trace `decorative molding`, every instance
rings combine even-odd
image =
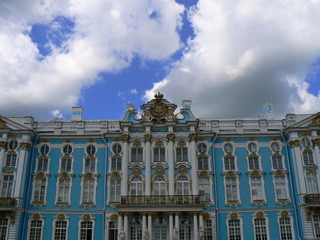
[[[157,140],[155,143],[155,147],[163,147],[164,145],[163,141],[161,140]]]
[[[306,168],[306,171],[309,172],[316,172],[316,168],[310,166]]]
[[[318,126],[320,126],[320,114],[318,114],[314,119],[313,117],[312,123]]]
[[[82,202],[80,205],[83,207],[94,207],[95,205],[95,203],[93,202]]]
[[[56,204],[55,205],[63,208],[66,207],[70,206],[70,202],[56,202]]]
[[[258,206],[266,205],[266,204],[265,200],[252,200],[252,203],[250,204]]]
[[[160,175],[164,174],[164,168],[160,167],[159,167],[156,168],[156,172],[159,176]]]
[[[237,200],[233,201],[227,201],[225,205],[228,206],[235,207],[240,205],[240,202]]]
[[[133,142],[133,147],[141,147],[141,141],[139,139],[135,139]]]
[[[195,133],[191,133],[189,136],[190,141],[196,141],[196,137],[197,137]]]
[[[178,146],[181,147],[185,147],[186,145],[186,144],[185,140],[181,139],[179,139],[178,142]]]
[[[28,149],[32,146],[31,145],[30,143],[22,142],[21,144],[20,142],[21,149],[24,150],[30,150]]]
[[[239,217],[238,213],[234,212],[232,212],[229,216],[231,220],[235,220],[239,219]]]
[[[0,119],[0,128],[5,128],[6,124],[6,122],[2,119]]]
[[[172,133],[170,133],[167,135],[168,141],[174,141],[175,137],[176,136]]]
[[[7,147],[8,143],[4,141],[1,141],[0,144],[0,148],[4,148],[5,149]]]
[[[277,200],[276,203],[277,204],[284,206],[290,203],[291,202],[287,199],[279,199],[281,200]]]
[[[185,165],[180,165],[178,168],[178,172],[182,174],[186,174],[188,169]]]
[[[293,140],[289,142],[289,146],[292,148],[297,147],[299,147],[300,143],[301,142],[297,139],[295,140]]]
[[[258,213],[257,211],[255,215],[256,217],[257,218],[264,218],[265,216],[265,215],[262,211],[258,211]]]
[[[312,144],[315,146],[319,146],[320,144],[320,138],[315,138],[317,139],[312,139]]]
[[[289,216],[289,212],[286,210],[284,210],[280,212],[280,216],[284,218],[290,217]]]
[[[62,214],[58,214],[56,218],[58,222],[59,221],[63,221],[66,220],[66,216],[65,215],[61,213]]]
[[[32,201],[31,205],[32,205],[38,208],[41,207],[47,206],[46,205],[44,201]]]
[[[133,175],[140,175],[141,173],[141,169],[137,167],[134,167],[133,170]]]
[[[128,134],[123,134],[122,136],[122,140],[124,143],[128,143],[130,138]]]
[[[38,213],[34,213],[32,216],[32,220],[40,220],[41,219],[41,215]]]
[[[146,134],[145,136],[144,134],[144,138],[146,142],[151,142],[152,137],[151,134]]]

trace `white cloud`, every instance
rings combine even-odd
[[[51,112],[52,116],[56,118],[63,118],[63,114],[59,111],[61,110],[55,110]]]
[[[129,92],[132,94],[138,94],[138,92],[136,88],[134,89],[133,89]]]
[[[41,119],[49,118],[51,112],[58,108],[62,112],[68,110],[79,101],[81,89],[97,82],[99,73],[119,71],[130,64],[133,56],[138,55],[146,59],[164,59],[168,57],[180,48],[180,40],[177,31],[181,24],[181,14],[184,8],[172,0],[145,0],[137,1],[125,0],[111,1],[98,0],[94,1],[80,0],[27,0],[23,1],[11,0],[0,3],[0,88],[5,89],[0,96],[0,110],[3,115],[33,115]],[[49,56],[41,56],[37,47],[27,33],[31,32],[32,25],[38,23],[51,25],[51,30],[60,31],[62,26],[51,20],[58,16],[62,16],[74,20],[74,27],[72,33],[58,32],[66,35],[66,41],[59,47],[50,42],[46,43],[51,47],[52,51]]]
[[[320,106],[320,98],[309,93],[307,84],[304,80],[310,64],[320,57],[320,6],[316,1],[306,0],[287,1],[285,0],[273,1],[263,0],[257,1],[237,0],[213,1],[199,0],[197,7],[189,12],[191,22],[195,32],[195,38],[190,40],[182,59],[176,63],[164,81],[154,85],[153,89],[146,92],[145,98],[150,99],[156,91],[162,90],[170,100],[179,103],[184,99],[193,99],[192,109],[198,117],[254,117],[261,113],[265,101],[273,101],[276,115],[281,116],[287,112],[317,112]]]

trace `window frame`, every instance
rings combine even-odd
[[[0,197],[3,198],[12,198],[14,193],[15,187],[15,185],[16,177],[14,173],[12,174],[3,174],[1,184],[1,188]],[[5,176],[6,177],[12,177],[12,180],[6,180],[7,184],[6,188],[5,195],[3,195],[4,191]],[[11,189],[10,186],[8,184],[9,183],[11,183]],[[10,188],[10,194],[8,194],[9,190]]]
[[[8,238],[10,223],[10,218],[8,217],[2,217],[4,218],[0,218],[0,233],[0,238],[3,239],[3,236],[1,234],[3,233],[2,229],[5,228],[6,228],[4,239],[7,239]],[[2,226],[2,222],[1,221],[2,221],[5,220],[7,221],[7,224],[5,225],[3,224]]]
[[[33,180],[33,187],[32,200],[32,204],[33,202],[37,203],[41,203],[45,204],[46,202],[46,198],[48,185],[48,181],[47,177],[41,178],[37,178],[36,176]],[[36,199],[36,189],[37,189],[36,187],[37,181],[43,181],[43,180],[45,181],[45,185],[42,185],[40,183],[40,188],[41,190],[41,186],[44,186],[45,188],[44,190],[43,201],[41,201],[37,199],[36,201],[35,197]],[[40,195],[39,195],[40,197],[42,196]],[[43,191],[38,191],[41,192]]]
[[[310,172],[311,171],[307,172],[309,171],[305,172],[305,178],[306,190],[307,194],[319,194],[319,186],[318,173],[316,171]],[[316,183],[316,185],[317,191],[315,192],[310,192],[310,188],[311,189],[309,184],[311,183],[307,181],[309,180],[308,175],[310,175],[313,174],[315,175],[315,178],[313,178],[314,183]],[[313,185],[312,187],[314,187]]]
[[[285,238],[282,239],[281,223],[280,220],[282,218],[288,218],[290,221],[291,238],[290,240],[294,240],[295,238],[295,233],[294,229],[293,220],[292,213],[291,215],[288,211],[284,210],[285,211],[280,212],[277,217],[278,228],[279,234],[279,239],[282,240],[288,240],[287,235],[287,231],[286,234]],[[283,214],[283,212],[286,212],[286,214]]]
[[[274,192],[275,196],[275,200],[277,201],[284,200],[288,200],[288,201],[290,200],[289,193],[288,184],[288,180],[286,175],[279,176],[275,176],[274,174],[273,178]],[[285,192],[285,194],[286,198],[279,198],[278,194],[277,193],[277,189],[279,189],[281,188],[277,188],[277,185],[276,178],[280,178],[280,177],[284,179],[284,188],[282,190],[286,191]]]
[[[269,226],[269,222],[267,216],[263,215],[265,216],[261,217],[254,216],[252,220],[254,235],[254,239],[257,240],[268,240],[270,239]],[[261,235],[262,233],[262,228],[265,227],[266,238],[262,238],[262,236],[257,236],[258,233],[257,230],[258,227]],[[264,225],[256,225],[256,220],[260,220],[263,219],[264,221]]]
[[[239,221],[239,225],[238,229],[240,230],[240,240],[243,240],[244,239],[243,230],[243,223],[242,216],[239,216],[238,213],[236,218],[230,216],[234,213],[229,214],[226,218],[226,220],[227,232],[228,240],[235,239],[239,240],[235,237],[231,238],[230,229],[230,221]],[[235,232],[234,230],[233,232]]]
[[[109,194],[108,201],[109,203],[120,202],[121,200],[121,186],[122,188],[121,184],[122,180],[121,178],[110,178],[109,181]],[[120,181],[120,183],[118,184],[114,184],[113,186],[112,181]],[[113,191],[115,193],[119,193],[119,196],[117,196],[117,194],[112,195]],[[117,186],[118,187],[120,188],[118,190]],[[115,190],[112,189],[115,188]],[[116,199],[119,198],[119,200]],[[117,187],[115,187],[116,185]]]
[[[92,240],[96,239],[94,238],[95,232],[95,218],[90,217],[90,219],[88,220],[83,219],[83,217],[81,218],[80,219],[78,223],[78,239],[81,240],[81,223],[84,222],[91,222],[92,224],[92,236],[91,240]]]
[[[225,198],[225,203],[226,205],[230,202],[236,201],[240,203],[241,203],[240,194],[240,189],[239,185],[240,185],[239,177],[237,176],[224,176],[224,180]],[[235,179],[235,185],[233,183],[232,186],[235,186],[236,193],[236,199],[229,199],[228,196],[228,184],[227,180],[230,179]],[[234,188],[235,187],[232,187],[232,191]],[[231,195],[234,196],[234,194]]]
[[[266,201],[265,192],[264,179],[265,178],[261,175],[257,176],[249,176],[249,184],[250,188],[251,202],[258,201]],[[261,180],[261,188],[256,188],[256,186],[255,185],[258,183],[254,183],[254,188],[253,187],[253,180],[251,180],[256,178]],[[253,190],[258,190],[255,199],[254,196],[256,195],[253,195]],[[258,197],[260,194],[258,194],[258,191],[261,191],[261,198],[260,200]]]
[[[9,168],[16,168],[18,160],[18,155],[16,151],[15,150],[11,150],[7,152],[6,155],[4,162],[4,167]],[[8,157],[11,156],[10,161],[9,159],[10,163],[9,165],[8,163]],[[12,158],[12,156],[15,156],[15,159]],[[12,164],[13,162],[14,160],[14,164]]]
[[[131,147],[130,152],[130,162],[133,163],[143,163],[144,161],[144,148],[141,146],[137,147]]]
[[[52,224],[53,224],[52,227],[53,231],[52,229],[52,240],[56,240],[56,232],[57,228],[56,227],[56,223],[61,221],[62,222],[66,222],[66,238],[64,239],[59,238],[58,240],[68,240],[69,228],[69,218],[64,215],[64,219],[59,220],[59,218],[58,220],[59,215],[55,217]],[[60,229],[62,229],[61,227]]]
[[[41,240],[43,239],[44,225],[45,224],[44,219],[41,215],[40,218],[41,219],[33,219],[34,214],[33,217],[32,215],[28,222],[28,232],[27,239],[30,240],[36,240],[40,239]],[[36,236],[32,238],[31,239],[31,235],[32,223],[34,221],[41,222],[41,228],[37,227],[34,228],[39,229],[41,229],[40,236],[40,238],[36,238]]]
[[[97,178],[93,176],[89,177],[85,177],[85,176],[81,178],[81,192],[80,205],[91,203],[92,204],[95,206],[96,204],[96,194],[97,182]],[[85,187],[86,187],[87,187],[88,193],[88,198],[87,201],[85,201],[84,200]],[[85,180],[86,182],[88,180],[93,181],[93,186],[90,184],[87,186],[85,186]],[[92,190],[92,201],[89,201],[88,200],[90,200],[90,192],[91,188]]]
[[[71,200],[72,182],[72,178],[63,176],[61,176],[57,179],[56,188],[56,198],[55,203],[57,204],[66,203],[71,204]],[[60,187],[64,188],[63,189],[63,198],[67,197],[65,198],[67,199],[62,199],[67,201],[59,201],[60,196],[61,192],[60,191]],[[61,181],[67,181],[69,182],[68,186],[67,184],[61,185]],[[70,188],[66,191],[66,187]]]

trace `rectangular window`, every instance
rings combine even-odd
[[[121,190],[121,179],[111,179],[110,182],[110,198],[109,202],[120,202]]]
[[[272,161],[273,169],[277,169],[281,170],[284,169],[283,166],[282,160],[282,156],[272,156]]]
[[[34,186],[34,201],[37,202],[44,202],[45,200],[46,183],[47,180],[45,179],[35,179]]]
[[[67,238],[67,221],[55,221],[55,223],[54,228],[55,226],[54,235],[54,240],[66,240]]]
[[[93,238],[93,223],[90,221],[82,221],[80,227],[80,240],[92,240]]]
[[[143,162],[143,149],[141,148],[132,148],[131,151],[131,161],[134,162]]]
[[[235,170],[235,158],[233,157],[225,157],[224,160],[224,164],[225,170]]]
[[[314,164],[313,153],[312,151],[305,151],[303,152],[303,156],[304,164],[307,165],[312,165]]]
[[[210,202],[210,179],[208,178],[199,178],[199,191],[200,201],[209,202]]]
[[[85,172],[96,172],[96,159],[94,158],[86,158],[85,161]]]
[[[261,169],[259,167],[259,158],[257,157],[250,157],[248,158],[249,162],[249,170],[257,170]]]
[[[251,183],[251,190],[252,200],[262,200],[264,199],[263,194],[262,177],[250,177]]]
[[[109,224],[109,236],[108,240],[117,240],[118,238],[118,222],[116,221],[110,221]]]
[[[306,173],[306,177],[307,193],[310,194],[317,194],[319,193],[318,188],[317,176],[316,172],[308,172]]]
[[[121,166],[122,162],[122,158],[111,158],[111,171],[121,171],[122,165]]]
[[[213,238],[212,220],[204,220],[204,240],[212,240]]]
[[[7,218],[0,218],[0,239],[3,240],[7,239],[7,233],[9,221]]]
[[[12,197],[13,186],[14,182],[14,176],[12,175],[4,175],[3,178],[2,189],[1,193],[1,197],[9,198]]]
[[[209,170],[208,158],[206,157],[198,157],[198,169],[201,170]]]
[[[240,220],[238,219],[234,219],[236,220],[228,220],[228,226],[229,240],[241,240],[241,233]]]
[[[69,199],[70,190],[71,180],[69,179],[59,179],[58,188],[58,197],[57,202],[67,202],[71,201]]]
[[[286,181],[285,176],[276,176],[278,177],[274,177],[275,186],[276,198],[279,200],[283,199],[287,199],[288,197],[287,198]]]
[[[38,159],[37,172],[47,172],[48,170],[48,158],[40,158]]]
[[[17,156],[18,155],[14,153],[10,153],[7,155],[6,162],[6,167],[16,167]]]
[[[70,158],[62,158],[61,160],[61,164],[60,171],[63,172],[71,172],[72,159]]]
[[[42,234],[43,221],[41,220],[31,220],[30,225],[29,240],[41,240]]]
[[[163,147],[157,147],[159,148],[154,148],[154,162],[165,162],[165,148]]]
[[[236,201],[238,200],[237,187],[237,179],[235,178],[225,178],[226,182],[226,193],[227,201]]]
[[[279,218],[279,220],[280,236],[281,240],[291,240],[293,239],[291,226],[291,222],[289,217],[283,217]]]
[[[313,215],[313,220],[314,228],[315,236],[316,238],[320,238],[320,215]]]
[[[85,203],[93,203],[94,201],[94,196],[95,180],[93,179],[87,179],[83,180],[83,189],[82,202]]]
[[[254,220],[255,239],[257,240],[269,240],[267,239],[267,235],[266,220],[263,218],[257,218],[255,219]]]
[[[184,162],[188,161],[188,148],[186,147],[180,147],[176,148],[177,163],[178,162]]]

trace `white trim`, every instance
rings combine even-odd
[[[275,201],[282,200],[284,199],[278,199],[278,197],[276,191],[276,187],[275,178],[278,177],[284,177],[285,181],[285,188],[286,200],[290,201],[290,196],[288,187],[289,185],[287,175],[281,176],[274,176],[273,174],[272,179],[274,188],[275,200]]]
[[[71,195],[73,180],[72,182],[73,178],[71,176],[67,176],[69,177],[69,190],[68,197],[67,201],[64,201],[64,203],[68,203],[71,204]],[[59,204],[60,202],[58,201],[59,193],[59,185],[60,187],[59,183],[61,179],[61,176],[59,176],[58,178],[57,176],[56,187],[56,191],[55,204]],[[62,180],[64,180],[63,178]]]
[[[265,191],[264,176],[262,175],[258,176],[249,176],[249,184],[250,192],[251,202],[258,200],[261,200],[266,201]],[[262,190],[261,195],[261,199],[253,199],[252,190],[252,178],[259,178],[260,176],[261,182],[261,192]]]
[[[56,224],[57,221],[65,221],[67,222],[66,229],[66,239],[64,240],[68,240],[69,228],[69,218],[71,217],[66,216],[68,215],[62,214],[66,217],[65,218],[64,220],[58,220],[57,218],[59,214],[56,216],[55,216],[53,221],[52,222],[52,240],[55,240],[55,236]]]
[[[230,238],[229,224],[229,220],[239,220],[240,233],[241,239],[244,239],[243,234],[243,221],[242,216],[238,214],[238,218],[236,219],[231,219],[230,216],[232,214],[229,214],[226,218],[227,234],[229,240]]]
[[[266,229],[266,233],[267,239],[271,239],[270,238],[269,222],[268,215],[264,213],[264,217],[262,218],[258,218],[255,213],[252,217],[252,223],[254,235],[254,239],[257,239],[256,227],[255,222],[256,219],[264,219],[265,221],[265,225],[264,225]],[[262,226],[261,224],[260,226]]]
[[[290,219],[290,225],[292,237],[292,239],[295,239],[295,231],[293,223],[293,219],[292,214],[288,211],[287,210],[288,214],[288,218]],[[280,222],[280,218],[282,218],[281,213],[281,212],[277,214],[277,218],[279,235],[279,239],[281,240],[281,233]]]
[[[73,142],[64,142],[61,147],[61,149],[60,147],[62,155],[66,155],[67,154],[63,152],[63,150],[66,145],[70,145],[72,148],[72,150],[70,154],[67,155],[72,155],[73,154],[75,149],[74,146]]]
[[[30,203],[32,205],[35,200],[34,197],[35,199],[35,191],[36,187],[35,189],[36,180],[39,180],[35,178],[37,177],[35,176],[33,177],[32,190],[32,195]],[[46,182],[44,195],[44,199],[43,204],[46,205],[46,200],[48,185],[48,177],[45,177]],[[37,200],[36,202],[38,202]]]
[[[12,198],[15,190],[16,180],[16,174],[15,172],[11,173],[5,173],[5,172],[2,174],[1,181],[0,197],[5,198],[7,197]],[[12,185],[11,193],[10,196],[2,196],[4,180],[5,175],[6,176],[13,176]]]
[[[234,174],[236,175],[235,180],[236,178],[236,185],[237,195],[237,199],[235,200],[229,200],[232,201],[238,201],[240,205],[241,204],[240,193],[240,183],[238,174]],[[231,178],[233,177],[229,177],[225,175],[223,178],[224,189],[225,191],[224,190],[225,198],[225,205],[227,205],[229,201],[228,202],[227,195],[227,189],[226,178]]]
[[[30,239],[31,227],[31,222],[34,221],[40,221],[42,222],[41,231],[41,235],[40,239],[43,239],[44,226],[45,224],[44,217],[40,215],[40,219],[39,220],[35,220],[31,218],[34,216],[30,216],[28,222],[28,226],[27,239],[30,240],[33,240],[31,239]]]
[[[97,182],[98,178],[97,180],[97,176],[93,176],[93,178],[92,178],[94,181],[93,201],[94,207],[96,204],[96,196]],[[85,203],[87,202],[83,202],[83,193],[84,189],[83,184],[84,186],[84,180],[85,176],[82,176],[81,179],[81,194],[79,203],[80,205],[84,203]]]
[[[94,238],[95,230],[95,218],[91,217],[91,214],[90,216],[90,220],[84,220],[82,215],[81,218],[80,216],[78,223],[78,239],[80,239],[81,235],[81,223],[84,222],[88,222],[86,221],[92,222],[92,240],[96,239]]]

